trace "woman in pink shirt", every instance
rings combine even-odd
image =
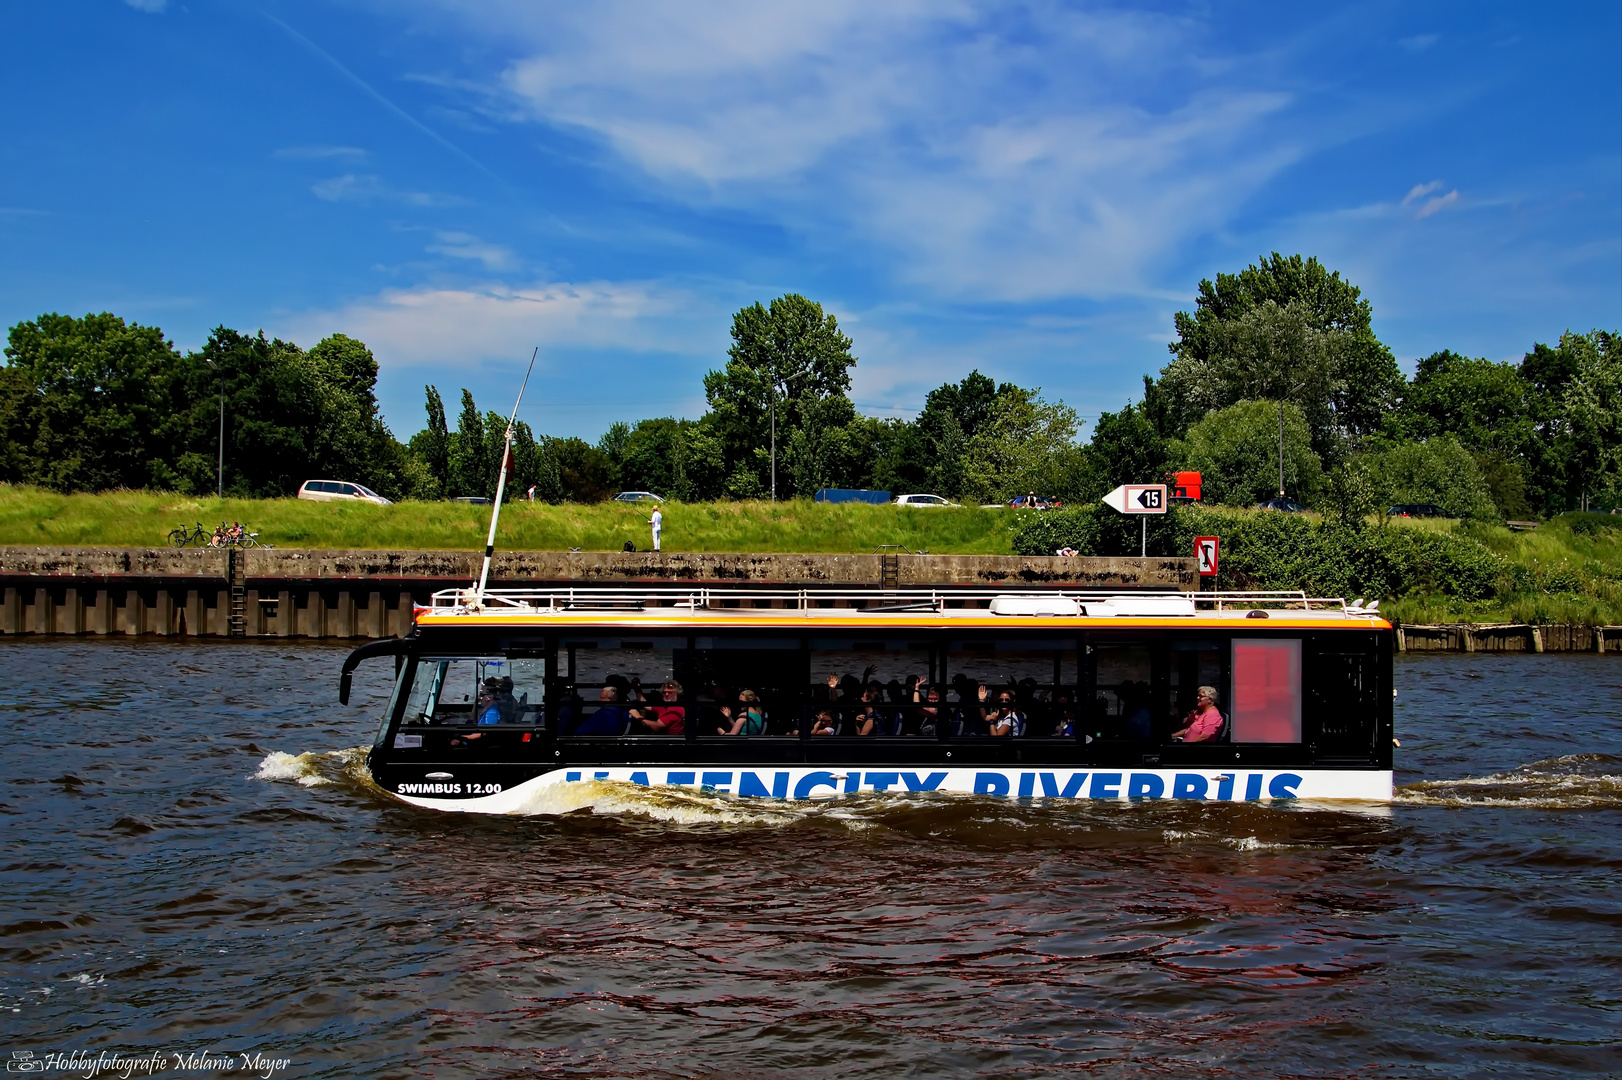
[[[1214,687],[1201,685],[1198,689],[1195,708],[1188,714],[1184,728],[1174,733],[1171,738],[1188,743],[1214,740],[1223,728],[1224,718],[1216,706],[1217,693]]]

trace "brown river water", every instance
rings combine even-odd
[[[359,763],[386,696],[387,661],[361,666],[352,707],[335,704],[340,649],[305,645],[25,641],[0,645],[0,715],[0,1055],[13,1073],[52,1054],[166,1055],[160,1076],[205,1075],[203,1054],[229,1060],[228,1076],[333,1077],[872,1077],[921,1076],[1434,1077],[1622,1075],[1622,657],[1436,655],[1398,659],[1399,800],[1383,814],[1293,806],[1023,802],[964,796],[867,796],[802,806],[594,786],[573,807],[508,819],[421,811],[395,802],[366,782]]]

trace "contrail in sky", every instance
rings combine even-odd
[[[377,102],[412,126],[490,177],[504,184],[500,177],[461,148],[421,122],[391,101],[346,67],[336,58],[289,25],[267,12],[260,11],[266,18],[277,25],[302,46],[326,62]]]

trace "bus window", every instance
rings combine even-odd
[[[900,639],[816,638],[811,640],[809,721],[814,734],[936,737],[944,720],[944,687],[940,686],[940,651],[930,643]],[[936,688],[935,703],[930,703],[930,688]]]
[[[799,638],[774,638],[751,635],[732,638],[718,635],[695,637],[693,650],[681,649],[676,658],[677,678],[692,697],[686,722],[699,739],[747,737],[786,738],[797,735],[803,715],[806,655]]]
[[[560,735],[588,737],[658,736],[683,737],[689,694],[676,675],[677,655],[686,651],[686,637],[568,636],[558,642],[557,722]],[[667,685],[674,686],[673,694],[664,692]]]
[[[476,657],[429,657],[417,661],[400,723],[390,748],[431,758],[448,753],[470,759],[523,757],[527,750],[539,750],[537,735],[544,727],[544,661],[538,658]]]
[[[1320,643],[1317,649],[1310,649],[1304,662],[1307,666],[1307,692],[1316,731],[1314,737],[1320,755],[1361,757],[1373,754],[1378,718],[1378,657],[1371,647],[1365,650],[1345,647],[1349,644],[1337,634],[1335,640]]]
[[[1232,741],[1236,743],[1300,743],[1302,738],[1301,679],[1302,642],[1298,639],[1236,639],[1232,640]]]
[[[1170,705],[1170,731],[1181,730],[1188,722],[1189,716],[1194,709],[1199,688],[1207,685],[1217,691],[1216,704],[1220,712],[1231,719],[1228,664],[1230,656],[1229,642],[1216,640],[1184,638],[1171,640],[1169,653]],[[1217,735],[1216,741],[1229,741],[1225,731]]]
[[[406,725],[492,726],[497,724],[535,726],[544,724],[541,715],[544,687],[544,666],[540,659],[474,658],[429,658],[419,660],[403,720]]]
[[[1080,681],[1079,656],[1074,638],[1021,638],[963,639],[950,641],[947,659],[955,701],[954,734],[968,736],[1005,733],[1026,738],[1074,738],[1080,717]]]
[[[1094,739],[1109,741],[1148,741],[1156,735],[1153,683],[1153,660],[1151,647],[1146,643],[1102,643],[1095,647],[1094,699],[1087,725],[1089,735]]]

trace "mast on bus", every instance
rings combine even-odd
[[[536,346],[523,381],[510,419],[505,431],[504,446],[490,525],[481,569],[470,606],[476,609],[481,607],[491,565],[498,522],[504,495],[504,489],[512,458],[512,442],[517,413],[538,353],[538,346]]]

